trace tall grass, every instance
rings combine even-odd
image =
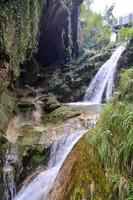
[[[109,184],[110,188],[110,194],[109,199],[114,200],[133,200],[133,172],[133,114],[133,87],[130,88],[133,82],[133,69],[123,71],[120,82],[119,92],[115,98],[109,104],[104,110],[98,123],[96,127],[89,136],[88,141],[90,145],[96,148],[99,154],[102,166],[105,170]]]

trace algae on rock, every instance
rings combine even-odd
[[[56,109],[52,112],[43,116],[42,121],[44,125],[48,123],[54,124],[62,122],[66,120],[67,119],[78,116],[79,114],[80,116],[80,112],[74,109],[69,107],[70,106],[62,106]]]

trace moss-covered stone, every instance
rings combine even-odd
[[[62,122],[66,120],[67,119],[78,116],[79,114],[80,116],[80,112],[74,109],[69,107],[70,106],[62,106],[58,108],[54,110],[54,111],[49,114],[44,115],[42,119],[42,121],[44,125],[48,123],[52,123],[53,124]]]
[[[34,148],[35,147],[36,149],[41,147],[41,145],[39,145],[39,140],[41,136],[41,133],[35,130],[33,126],[34,125],[28,124],[24,126],[23,125],[21,132],[21,134],[18,141],[19,146],[20,150],[22,156],[25,156],[27,152],[30,148]]]
[[[6,90],[3,92],[1,92],[0,97],[0,127],[2,130],[6,130],[5,129],[9,121],[13,116],[16,111],[17,111],[16,104],[16,100],[14,95],[12,95],[14,94]]]
[[[90,149],[86,142],[86,138],[83,138],[78,144],[76,148],[78,153],[76,160],[71,171],[70,178],[64,190],[64,192],[62,200],[73,200],[73,199],[77,200],[88,199],[103,200],[107,200],[108,198],[108,185],[107,185],[105,173],[100,164],[99,157],[95,149]]]
[[[49,94],[48,95],[47,101],[46,101],[44,110],[48,113],[52,112],[52,111],[61,106],[61,105],[57,100],[56,96],[51,93]]]
[[[108,198],[108,193],[109,189],[108,184],[106,180],[106,176],[104,170],[103,170],[99,160],[99,156],[97,152],[93,149],[89,147],[87,142],[86,141],[86,137],[84,137],[77,143],[68,156],[65,161],[59,173],[52,190],[48,197],[48,200],[83,200],[83,199],[90,200],[90,199],[97,200],[107,200]]]
[[[24,179],[30,174],[32,173],[34,169],[38,167],[40,165],[44,165],[46,164],[49,157],[49,148],[45,148],[45,145],[41,144],[40,143],[39,141],[42,135],[42,133],[34,129],[34,126],[31,124],[25,124],[21,129],[21,134],[19,138],[18,139],[18,146],[20,157],[22,162],[23,170],[21,174],[20,175],[19,180],[20,182]]]

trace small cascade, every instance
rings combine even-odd
[[[58,141],[54,142],[51,148],[50,158],[49,161],[48,166],[46,171],[40,173],[29,185],[22,188],[15,198],[15,200],[30,200],[28,199],[37,200],[47,200],[48,195],[52,188],[56,178],[63,163],[70,152],[74,146],[85,133],[90,130],[95,126],[97,119],[97,118],[95,115],[90,121],[88,127],[87,125],[87,130],[82,128],[78,131],[73,132],[72,134],[68,134],[64,136],[60,139]]]
[[[82,130],[66,136],[55,142],[52,146],[51,150],[51,154],[47,170],[39,174],[26,188],[22,188],[21,190],[16,197],[15,200],[30,200],[28,199],[37,200],[46,200],[47,198],[47,196],[52,188],[52,187],[60,169],[64,161],[71,150],[78,140],[85,134],[86,130]]]
[[[102,66],[99,70],[95,77],[94,78],[91,82],[88,88],[87,89],[84,99],[85,102],[100,103],[102,103],[102,98],[104,93],[105,95],[105,102],[108,102],[110,98],[112,95],[114,88],[114,80],[117,67],[117,64],[120,57],[122,53],[125,49],[126,48],[126,44],[122,44],[122,45],[118,47],[112,55],[110,59],[104,64]]]

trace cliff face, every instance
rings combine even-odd
[[[39,31],[39,24],[43,6],[45,6],[45,0],[37,1],[29,1],[31,0],[26,1],[16,0],[18,1],[12,0],[2,1],[0,5],[0,63],[0,122],[1,126],[0,127],[3,131],[3,127],[5,127],[9,120],[11,116],[15,114],[16,110],[15,101],[15,92],[13,95],[14,81],[20,76],[20,64],[26,60],[31,59],[31,55],[36,51],[37,45],[37,38]]]
[[[24,78],[24,82],[32,86],[38,78],[37,76],[40,72],[40,68],[59,60],[61,64],[70,61],[71,57],[77,58],[79,55],[79,50],[78,41],[79,35],[78,33],[80,29],[78,21],[79,13],[79,8],[83,0],[68,0],[62,1],[64,0],[48,1],[50,0],[32,1],[29,0],[25,3],[20,0],[16,1],[7,0],[9,1],[2,1],[0,11],[0,38],[1,36],[0,45],[0,92],[4,91],[8,88],[13,88],[14,81],[20,77]],[[33,57],[34,54],[37,61],[37,63]],[[37,64],[40,63],[41,67]]]

